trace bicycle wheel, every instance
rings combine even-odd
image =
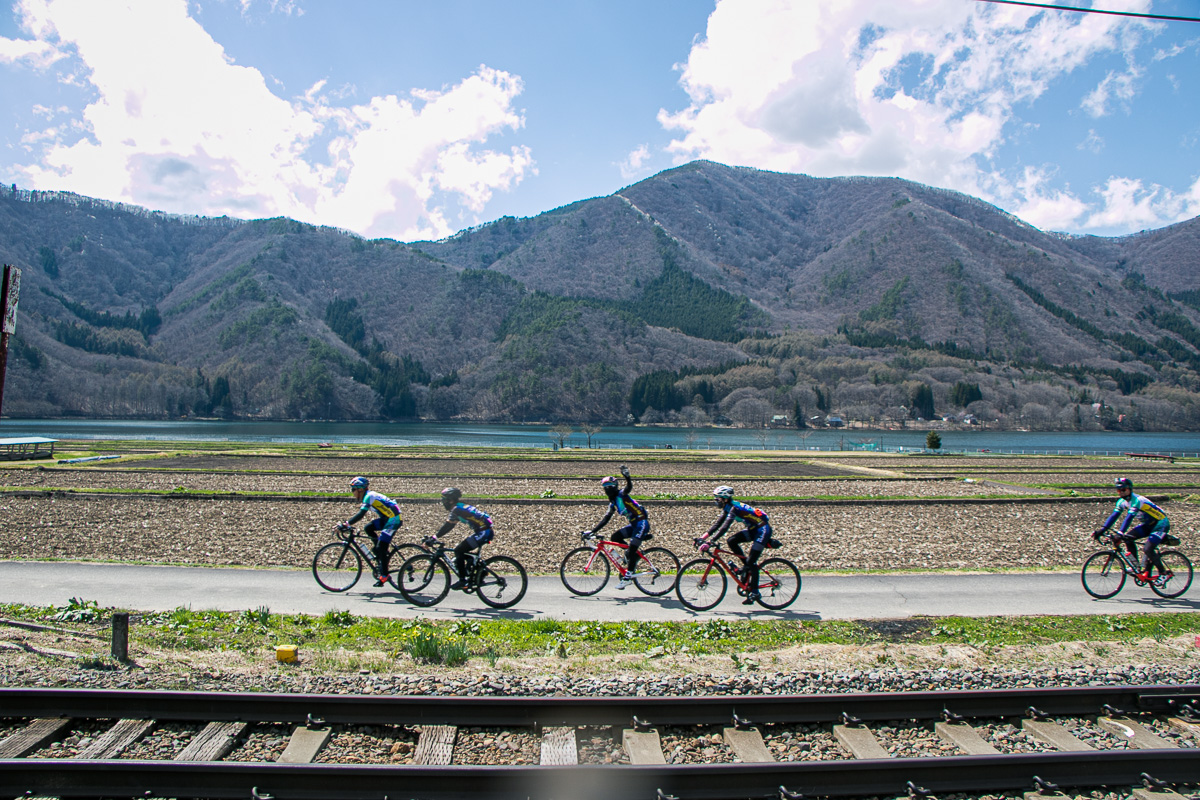
[[[508,608],[514,605],[524,597],[528,586],[527,574],[521,564],[511,557],[503,556],[495,556],[485,560],[477,573],[476,589],[481,601],[494,608]]]
[[[1189,588],[1193,578],[1193,568],[1189,559],[1181,552],[1172,550],[1162,552],[1158,554],[1167,572],[1171,575],[1161,587],[1152,580],[1150,587],[1158,595],[1165,598],[1172,598],[1179,597]]]
[[[344,592],[353,587],[361,575],[363,565],[361,555],[347,542],[332,542],[321,547],[314,556],[312,570],[316,582],[323,588],[332,592]]]
[[[649,596],[663,596],[674,588],[679,571],[680,563],[675,554],[666,548],[656,547],[640,551],[634,581],[638,589]]]
[[[611,569],[607,557],[590,547],[579,547],[569,552],[564,558],[560,566],[560,579],[569,592],[579,596],[592,596],[602,590],[609,580]]]
[[[433,606],[445,598],[449,590],[449,574],[445,565],[431,554],[423,553],[407,560],[399,570],[400,580],[399,589],[403,597],[412,604],[421,607]]]
[[[764,561],[759,567],[759,575],[757,591],[761,594],[757,602],[765,608],[777,610],[785,608],[795,601],[801,591],[801,577],[797,568],[792,562],[782,558],[775,558]]]
[[[393,542],[389,552],[389,579],[393,585],[399,588],[400,582],[400,568],[408,562],[408,560],[418,555],[430,552],[423,547],[414,543],[405,543],[397,544]],[[410,587],[415,589],[414,580],[410,580]]]
[[[701,611],[710,609],[720,603],[727,590],[727,578],[724,572],[711,558],[697,558],[687,563],[680,569],[675,586],[675,593],[682,604],[691,609]]]
[[[1113,597],[1122,589],[1126,579],[1126,575],[1123,563],[1115,551],[1107,550],[1094,553],[1085,561],[1081,573],[1082,586],[1089,595],[1099,599],[1107,599]]]

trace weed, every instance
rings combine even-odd
[[[411,639],[405,648],[408,654],[418,663],[441,664],[452,667],[464,665],[469,659],[470,653],[466,646],[460,641],[454,640],[445,640],[430,632],[421,632]]]
[[[479,636],[482,628],[480,621],[470,620],[458,620],[453,623],[452,632],[458,636]]]
[[[731,638],[734,634],[733,628],[727,620],[719,619],[712,619],[700,626],[699,633],[700,638],[707,640],[717,641]]]
[[[745,656],[739,656],[736,652],[730,656],[735,666],[740,672],[755,671],[759,669],[759,662]]]
[[[321,620],[323,624],[336,627],[346,627],[355,624],[355,617],[351,612],[342,610],[330,610],[325,613]]]
[[[93,623],[98,622],[103,614],[96,601],[86,601],[80,598],[71,597],[67,605],[57,609],[52,617],[55,621]]]

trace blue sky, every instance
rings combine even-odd
[[[1116,236],[1200,216],[1200,24],[1046,10],[965,0],[567,0],[318,2],[311,0],[20,0],[0,9],[0,98],[10,119],[0,130],[0,182],[27,188],[64,190],[175,213],[251,218],[281,215],[376,237],[434,239],[505,215],[530,216],[577,200],[611,193],[664,169],[696,159],[820,176],[873,175],[900,177],[979,196],[1043,229]],[[1095,8],[1200,17],[1200,0],[1096,0]]]

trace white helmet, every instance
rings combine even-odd
[[[728,501],[732,500],[734,493],[734,489],[727,485],[722,485],[715,488],[712,493],[717,499]]]

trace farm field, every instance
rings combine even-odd
[[[654,543],[684,554],[717,517],[708,492],[722,482],[769,513],[784,555],[806,570],[985,570],[1001,568],[1075,568],[1094,547],[1089,535],[1112,507],[1112,477],[1126,475],[1148,494],[1163,498],[1186,547],[1200,510],[1189,498],[1200,484],[1200,462],[1155,463],[1108,457],[1005,456],[967,457],[833,453],[709,454],[702,451],[559,452],[427,450],[363,447],[326,453],[311,446],[229,446],[225,451],[155,443],[160,451],[90,442],[88,454],[122,453],[121,458],[72,464],[13,463],[0,466],[0,559],[63,559],[258,567],[304,568],[335,525],[355,512],[346,487],[352,475],[368,475],[373,487],[401,502],[406,519],[401,538],[414,539],[437,528],[445,517],[436,499],[442,486],[458,485],[467,500],[493,514],[498,534],[490,552],[517,554],[532,573],[552,574],[580,531],[592,527],[606,511],[597,480],[626,462],[635,478],[634,494],[650,511]]]

